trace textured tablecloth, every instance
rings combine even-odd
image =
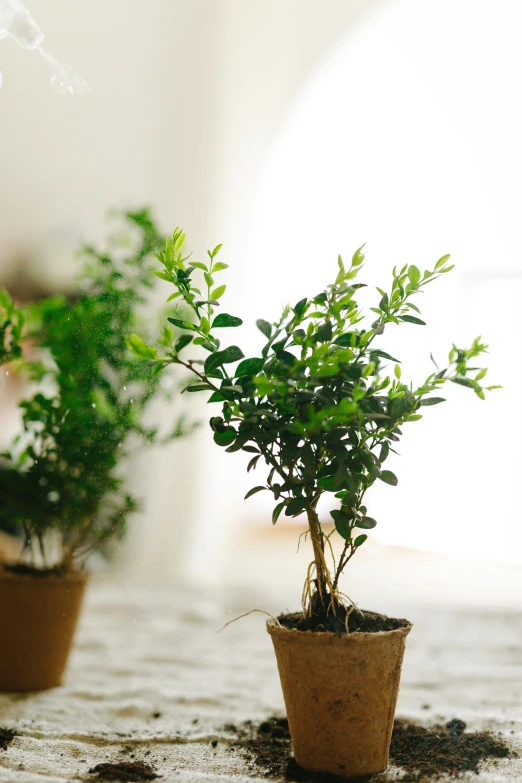
[[[262,599],[252,591],[217,589],[205,593],[180,587],[153,590],[131,586],[115,576],[95,579],[90,586],[65,685],[48,693],[11,695],[0,694],[0,726],[15,728],[17,735],[7,750],[0,752],[0,781],[27,783],[92,779],[87,770],[99,762],[130,760],[133,755],[156,766],[162,781],[239,780],[253,774],[240,753],[230,753],[231,736],[222,730],[225,723],[261,719],[284,710],[274,655],[262,615],[253,614],[216,635],[217,628],[240,612],[256,607],[275,612],[282,609],[274,596]],[[522,613],[476,609],[428,609],[412,605],[410,612],[402,605],[400,614],[416,622],[409,637],[397,714],[426,722],[460,717],[472,728],[499,731],[522,756]],[[510,759],[468,778],[477,781],[522,780],[522,759]],[[220,739],[215,749],[210,742]]]

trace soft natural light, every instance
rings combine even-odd
[[[443,362],[452,341],[467,345],[486,323],[485,341],[491,345],[488,379],[505,387],[482,402],[457,386],[447,390],[448,403],[428,410],[423,421],[411,425],[392,466],[399,476],[398,489],[380,485],[370,496],[371,511],[380,523],[374,534],[387,541],[465,556],[521,560],[522,528],[518,523],[518,470],[521,420],[516,398],[520,382],[520,357],[507,347],[519,330],[517,314],[522,288],[519,232],[522,118],[517,97],[522,56],[518,39],[522,9],[514,3],[440,2],[430,7],[408,0],[371,19],[328,60],[305,89],[265,159],[242,252],[248,260],[243,273],[249,304],[248,317],[276,318],[281,304],[320,291],[334,275],[338,251],[347,257],[365,241],[367,258],[363,279],[373,286],[388,284],[392,265],[410,262],[425,268],[447,252],[458,266],[450,275],[433,284],[418,301],[429,327],[412,326],[382,337],[385,350],[402,352],[406,377],[414,369],[417,380],[431,371],[430,350]],[[236,509],[236,514],[268,515],[271,501],[262,493]],[[244,489],[259,481],[244,477]],[[255,288],[247,282],[257,268]]]

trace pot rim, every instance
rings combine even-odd
[[[54,584],[81,583],[86,583],[89,576],[86,572],[74,571],[68,572],[61,574],[51,572],[33,573],[18,573],[15,571],[6,570],[4,567],[7,563],[0,563],[0,581],[4,581],[35,584]]]
[[[395,637],[407,637],[414,624],[407,620],[403,627],[396,629],[387,631],[367,632],[356,631],[346,634],[339,634],[329,631],[302,631],[294,628],[290,629],[280,624],[277,618],[269,618],[266,622],[267,631],[271,637],[276,637],[282,640],[296,642],[302,642],[316,644],[321,644],[370,643],[373,641],[388,639]]]

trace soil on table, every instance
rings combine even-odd
[[[139,783],[142,781],[149,781],[160,777],[156,772],[152,766],[140,761],[135,761],[131,762],[101,763],[89,770],[90,774],[97,775],[97,780],[102,781],[111,781],[119,783]]]
[[[301,631],[311,631],[322,632],[327,631],[342,634],[351,633],[374,633],[397,630],[409,626],[409,620],[392,618],[377,613],[338,605],[335,616],[331,611],[325,612],[323,607],[312,607],[312,612],[309,616],[305,616],[301,613],[284,614],[276,618],[284,627]]]
[[[9,746],[13,740],[16,735],[15,731],[11,729],[0,727],[0,750],[6,750]]]
[[[390,750],[390,764],[405,771],[401,781],[427,781],[444,773],[454,778],[467,771],[478,773],[480,762],[511,757],[514,755],[501,739],[485,732],[465,732],[466,724],[458,719],[453,719],[446,724],[427,727],[397,719],[394,724]],[[328,773],[313,773],[299,767],[291,755],[291,741],[286,718],[272,717],[258,725],[248,721],[238,726],[226,725],[225,730],[235,733],[239,739],[230,748],[245,753],[253,771],[271,778],[282,778],[299,783],[336,783],[347,780]],[[390,779],[384,774],[369,779],[381,783]]]
[[[390,751],[390,760],[393,765],[416,773],[418,777],[410,776],[402,780],[415,780],[437,774],[444,773],[455,776],[464,771],[478,773],[480,763],[486,760],[508,758],[514,755],[507,745],[498,737],[486,732],[465,732],[466,724],[458,719],[454,719],[442,726],[425,727],[400,720],[395,721]]]

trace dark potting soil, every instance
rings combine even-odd
[[[48,576],[64,576],[67,572],[63,566],[56,566],[51,568],[43,569],[22,563],[9,564],[5,563],[1,565],[2,569],[7,572],[24,576],[31,576],[37,578],[44,578]]]
[[[442,726],[425,727],[398,719],[394,724],[390,750],[390,762],[392,766],[398,767],[406,772],[400,781],[429,781],[432,777],[446,774],[455,777],[466,771],[478,773],[480,763],[486,760],[506,758],[514,755],[501,739],[485,732],[465,732],[466,724],[457,718]],[[258,725],[248,721],[238,726],[226,725],[225,730],[235,733],[239,739],[230,748],[245,751],[253,770],[260,771],[273,778],[282,778],[299,783],[337,783],[347,780],[328,773],[313,773],[299,767],[291,755],[291,741],[286,718],[272,717]],[[387,776],[374,776],[375,781],[385,783]]]
[[[160,777],[156,772],[153,767],[140,761],[135,761],[131,762],[101,763],[90,769],[88,773],[97,775],[97,779],[101,781],[111,781],[119,783],[139,783],[143,781],[149,781]]]
[[[13,740],[16,735],[15,731],[11,729],[0,727],[0,750],[6,750],[9,746]]]
[[[346,634],[347,615],[349,633],[359,632],[364,633],[373,633],[396,630],[411,625],[407,620],[392,618],[373,612],[354,609],[350,612],[346,607],[341,605],[336,608],[335,616],[331,611],[325,612],[322,606],[314,611],[312,606],[312,615],[304,617],[302,613],[295,613],[282,615],[277,618],[284,627],[301,631],[311,631],[322,632],[327,631],[339,634]]]

